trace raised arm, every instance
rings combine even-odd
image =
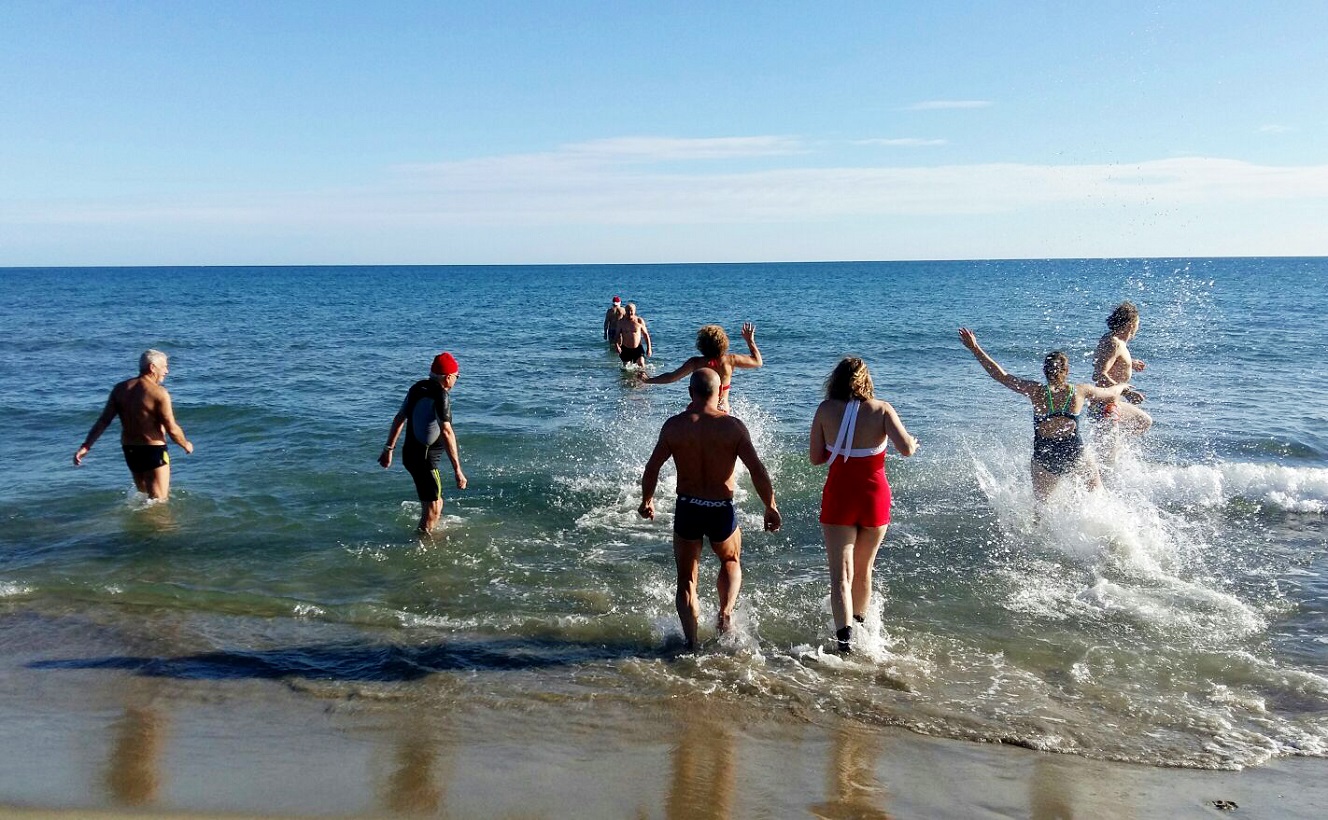
[[[653,498],[657,487],[660,470],[672,455],[671,450],[666,440],[662,429],[656,445],[646,464],[642,479],[642,501],[637,511],[642,518],[654,519],[654,509]]]
[[[1032,399],[1041,392],[1042,388],[1040,384],[1008,374],[1005,370],[980,347],[974,333],[966,328],[960,328],[959,335],[962,342],[972,353],[987,373],[995,380],[1010,389]]]
[[[753,323],[747,321],[742,328],[742,335],[750,351],[750,355],[738,354],[729,354],[730,363],[736,368],[753,369],[763,367],[763,358],[754,340],[755,328]]]
[[[765,508],[764,517],[764,530],[772,532],[778,530],[782,524],[782,517],[777,508],[772,483],[767,470],[757,454],[746,428],[742,428],[742,438],[737,451],[738,456],[748,469],[753,485]]]
[[[83,443],[77,450],[73,458],[74,465],[80,467],[83,459],[118,414],[116,389],[113,389],[109,395],[106,403],[101,413],[90,429]]]

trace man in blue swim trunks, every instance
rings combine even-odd
[[[451,463],[458,489],[465,489],[468,481],[461,468],[456,438],[451,423],[450,391],[458,379],[459,365],[451,353],[445,352],[434,358],[429,378],[413,384],[392,422],[388,438],[378,460],[383,469],[390,467],[393,451],[404,427],[406,432],[406,441],[403,447],[402,463],[414,480],[418,496],[423,506],[419,527],[420,533],[429,534],[439,521],[443,506],[441,478],[437,467],[444,452]]]
[[[152,499],[168,498],[170,483],[170,463],[166,440],[167,435],[188,453],[193,453],[193,447],[174,418],[170,396],[162,384],[168,372],[168,357],[160,351],[149,349],[139,357],[140,376],[119,383],[113,389],[101,414],[74,455],[73,462],[78,467],[103,432],[118,416],[122,427],[122,449],[137,489]]]
[[[673,541],[677,575],[676,605],[688,649],[696,649],[699,614],[697,582],[699,564],[705,538],[721,561],[717,584],[719,602],[718,631],[728,632],[741,584],[741,535],[733,502],[735,465],[739,458],[746,465],[757,493],[765,507],[764,530],[777,531],[781,523],[769,474],[758,456],[744,423],[719,409],[720,375],[708,367],[694,371],[688,384],[691,402],[685,411],[665,421],[642,478],[643,499],[637,511],[643,518],[654,519],[654,496],[661,467],[672,457],[677,471],[677,503],[675,511]]]

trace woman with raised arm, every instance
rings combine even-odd
[[[981,348],[974,333],[966,328],[959,328],[960,339],[991,377],[1009,389],[1028,398],[1033,408],[1034,441],[1030,471],[1035,498],[1045,502],[1063,475],[1076,474],[1093,489],[1102,486],[1096,464],[1086,449],[1079,430],[1079,420],[1087,400],[1104,402],[1116,400],[1129,385],[1120,384],[1105,388],[1088,383],[1072,384],[1068,382],[1069,370],[1068,358],[1062,351],[1052,351],[1043,360],[1044,384],[1010,375]]]
[[[831,575],[831,606],[839,652],[849,652],[852,633],[849,617],[863,623],[869,600],[874,560],[890,522],[891,492],[885,470],[885,450],[889,441],[902,456],[911,456],[918,448],[918,440],[909,434],[889,403],[875,398],[872,380],[864,360],[848,356],[839,362],[825,383],[825,399],[816,410],[810,433],[809,455],[812,465],[830,463],[822,498],[820,518]]]
[[[742,334],[751,355],[729,353],[729,338],[720,325],[707,325],[700,328],[697,334],[696,346],[702,355],[691,357],[673,371],[653,377],[641,379],[643,384],[664,384],[676,382],[699,369],[707,367],[714,370],[720,375],[721,383],[720,409],[727,412],[730,408],[729,393],[733,371],[740,368],[753,369],[763,367],[763,358],[754,340],[755,330],[754,324],[747,322],[742,327]]]

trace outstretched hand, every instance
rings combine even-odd
[[[755,328],[754,324],[750,322],[745,322],[742,327],[742,335],[745,341],[750,345],[754,343]]]
[[[975,334],[968,328],[961,327],[959,330],[959,336],[963,344],[971,351],[976,351],[979,346]]]

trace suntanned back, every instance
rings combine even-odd
[[[168,398],[164,388],[142,377],[137,377],[117,385],[115,400],[122,427],[122,442],[128,444],[165,444],[166,440],[163,407]]]
[[[740,445],[745,439],[745,429],[740,421],[719,410],[687,410],[668,420],[662,432],[669,446],[677,471],[677,491],[681,494],[714,500],[732,498],[735,486],[734,471]]]

